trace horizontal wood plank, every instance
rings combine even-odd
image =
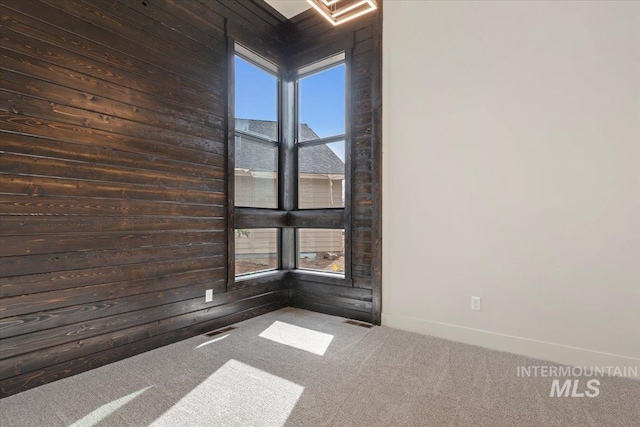
[[[222,156],[202,154],[198,163],[194,163],[175,159],[158,157],[157,155],[123,151],[116,147],[108,147],[92,144],[88,141],[59,139],[54,137],[26,135],[0,129],[0,136],[3,140],[4,152],[17,154],[73,160],[83,162],[94,162],[101,165],[114,165],[135,168],[145,171],[159,171],[174,174],[182,172],[183,176],[219,179],[225,174],[222,168]]]
[[[200,243],[226,243],[226,236],[223,230],[215,231],[187,231],[177,232],[173,230],[167,231],[127,233],[94,233],[46,234],[35,236],[0,236],[0,256],[5,257],[44,254],[63,253],[71,251],[84,251],[114,249],[125,247],[153,247],[177,245],[190,245]]]
[[[188,258],[183,254],[176,252],[177,259],[163,260],[154,260],[122,265],[49,272],[37,274],[6,277],[0,277],[0,297],[5,298],[16,296],[29,295],[60,290],[105,284],[116,287],[119,282],[130,282],[141,279],[160,279],[166,276],[168,277],[190,271],[198,271],[214,268],[218,261],[207,255]]]
[[[211,191],[196,190],[184,191],[177,189],[143,186],[132,184],[102,182],[96,181],[9,174],[0,174],[0,192],[7,194],[21,194],[51,196],[71,195],[77,197],[93,197],[134,200],[168,202],[183,202],[197,204],[223,205],[225,203],[224,184],[215,182],[211,184]]]
[[[25,275],[32,275],[40,273],[92,268],[113,265],[123,265],[148,261],[165,260],[175,259],[179,256],[194,257],[210,256],[217,266],[221,266],[224,260],[222,250],[227,246],[223,243],[196,242],[195,244],[189,244],[181,246],[173,245],[154,247],[140,247],[136,248],[122,247],[115,249],[88,251],[82,251],[48,254],[4,257],[0,259],[0,270],[5,277]]]

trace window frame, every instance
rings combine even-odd
[[[352,49],[345,49],[337,53],[298,68],[295,73],[295,142],[295,155],[296,161],[295,180],[295,208],[290,214],[290,224],[296,228],[295,237],[295,269],[291,272],[296,277],[302,280],[321,282],[335,285],[352,286],[351,271],[351,247],[352,173],[351,109]],[[345,130],[344,134],[300,142],[298,137],[300,117],[299,95],[300,91],[299,84],[301,79],[333,68],[343,63],[345,67]],[[329,143],[344,141],[345,147],[345,180],[344,207],[309,208],[299,209],[299,180],[298,161],[300,148]],[[344,273],[335,273],[318,270],[300,268],[300,244],[298,228],[319,228],[344,230]]]
[[[351,285],[351,179],[352,172],[351,151],[351,67],[351,49],[346,49],[337,53],[310,64],[299,67],[295,72],[295,99],[294,103],[295,131],[295,187],[294,220],[294,225],[298,222],[307,226],[296,226],[295,239],[295,265],[294,274],[305,280],[320,281],[325,282],[331,279],[332,284]],[[345,133],[308,141],[300,141],[299,135],[300,117],[300,81],[304,78],[318,74],[338,66],[343,63],[345,67]],[[300,196],[299,181],[300,177],[299,166],[300,148],[326,144],[344,141],[345,147],[345,162],[344,207],[300,208],[299,200]],[[299,229],[321,229],[319,228],[344,230],[344,273],[336,273],[310,269],[300,267],[300,250]],[[334,213],[343,213],[341,222]]]
[[[227,65],[228,69],[227,82],[227,118],[226,122],[227,134],[226,154],[227,158],[227,212],[228,216],[227,225],[228,246],[227,257],[227,290],[234,290],[267,280],[277,280],[283,277],[285,273],[282,269],[282,221],[274,220],[262,214],[271,212],[277,214],[282,207],[281,186],[280,182],[282,177],[280,163],[282,139],[282,67],[272,62],[238,42],[232,38],[227,39]],[[272,140],[261,135],[235,130],[235,60],[237,56],[277,78],[276,92],[277,114],[277,140]],[[278,148],[277,197],[277,208],[243,207],[235,207],[235,138],[237,134],[253,142],[267,145]],[[272,269],[251,273],[236,275],[235,262],[235,242],[237,229],[256,229],[258,228],[275,228],[277,232],[277,258],[276,269]]]

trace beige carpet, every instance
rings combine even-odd
[[[518,378],[516,367],[526,365],[548,365],[543,362],[509,354],[381,327],[367,328],[343,323],[344,319],[291,308],[287,308],[237,324],[237,329],[214,337],[200,336],[10,397],[0,401],[0,422],[1,426],[250,426],[556,426],[640,426],[640,381],[618,378],[600,378],[600,395],[593,398],[549,397],[552,378]]]

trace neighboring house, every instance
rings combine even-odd
[[[256,142],[237,133],[235,144],[235,205],[242,207],[277,208],[277,169],[278,155],[276,147]],[[299,158],[299,205],[301,209],[318,208],[344,207],[344,192],[345,164],[326,144],[302,148]],[[300,244],[302,253],[343,252],[342,230],[313,230],[305,234]],[[273,240],[273,233],[268,230],[249,230],[249,236],[236,236],[236,252],[239,255],[275,253],[277,241]],[[236,119],[236,130],[277,140],[277,123],[272,121]],[[300,141],[319,139],[318,135],[304,123],[299,130]]]

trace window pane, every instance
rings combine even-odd
[[[273,140],[278,140],[277,115],[277,77],[241,58],[236,55],[235,60],[235,114],[236,120],[235,129]]]
[[[308,146],[303,145],[299,146],[299,209],[322,208],[344,208],[345,154],[345,146],[344,141]]]
[[[344,274],[344,230],[324,229],[298,229],[298,268],[342,274]]]
[[[263,271],[273,270],[278,268],[278,230],[274,228],[267,229],[235,229],[235,262],[236,276]]]
[[[341,64],[327,70],[300,79],[299,84],[299,142],[345,134],[345,65]]]
[[[277,147],[271,144],[256,142],[242,136],[236,136],[235,141],[235,205],[241,207],[276,208],[278,204],[277,191],[278,152]]]

